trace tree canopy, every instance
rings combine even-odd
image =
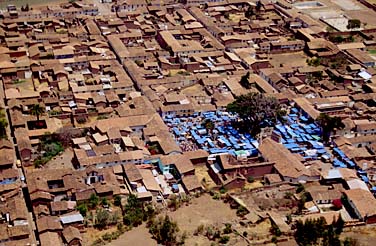
[[[342,129],[346,126],[343,123],[341,118],[336,116],[332,117],[326,114],[322,113],[321,113],[317,119],[317,120],[320,125],[322,129],[322,134],[323,140],[324,142],[328,142],[331,134],[335,129]]]
[[[179,240],[178,237],[179,228],[176,222],[172,221],[168,215],[167,215],[163,217],[159,217],[151,222],[149,229],[149,231],[157,241],[159,243],[163,245],[171,246],[174,245],[183,245],[184,243],[184,238],[183,238]]]
[[[246,74],[241,77],[240,83],[244,88],[249,89],[250,89],[250,85],[249,80],[250,76],[250,72],[248,71]]]
[[[254,14],[254,12],[253,7],[249,6],[245,13],[245,17],[250,19]]]
[[[347,29],[351,29],[358,28],[361,26],[361,21],[357,19],[350,19],[348,20]]]
[[[6,138],[7,136],[6,131],[7,126],[8,128],[8,123],[5,117],[0,117],[0,138]]]
[[[76,208],[80,213],[82,216],[86,216],[87,212],[88,212],[88,208],[86,204],[84,203],[81,204],[76,207]]]
[[[236,97],[235,101],[231,103],[227,106],[227,110],[230,112],[238,114],[238,115],[242,121],[241,127],[245,130],[250,132],[254,136],[260,132],[262,127],[272,123],[276,123],[277,119],[281,118],[285,113],[281,108],[280,104],[275,98],[267,96],[263,94],[251,92],[247,94]]]
[[[99,197],[95,194],[94,193],[90,195],[89,200],[89,207],[92,208],[96,208],[94,207],[98,206],[99,202]]]
[[[328,225],[323,217],[316,219],[307,219],[304,223],[300,220],[295,223],[296,230],[295,233],[295,238],[298,244],[303,246],[310,245],[335,246],[341,246],[341,242],[339,238],[343,228],[344,222],[341,217],[340,217],[330,225]]]
[[[255,6],[256,11],[260,11],[262,6],[262,4],[260,0],[258,0],[256,3],[256,8]]]
[[[214,129],[215,127],[215,123],[210,119],[206,119],[202,122],[202,126],[207,130],[210,131]]]
[[[135,195],[131,194],[127,199],[127,203],[124,207],[124,212],[125,214],[123,218],[123,221],[125,225],[137,227],[137,226],[142,224],[143,219],[144,215],[143,204],[139,201]]]
[[[103,209],[97,209],[96,212],[96,221],[95,226],[101,229],[105,228],[109,223],[110,225],[111,214],[107,211]]]
[[[37,117],[37,121],[39,121],[39,116],[44,113],[44,108],[39,104],[34,104],[30,110],[30,114],[33,115],[35,115]]]

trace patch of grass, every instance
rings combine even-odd
[[[16,79],[12,81],[14,85],[15,84],[20,84],[26,82],[26,80],[18,79]]]
[[[372,50],[368,50],[369,54],[374,55],[376,55],[376,49]]]
[[[34,162],[34,166],[36,167],[40,167],[47,163],[49,161],[60,153],[64,151],[64,148],[61,142],[57,139],[55,135],[47,134],[45,134],[40,141],[41,141],[40,149],[44,152],[43,155],[39,156]]]
[[[51,110],[50,112],[49,110],[49,115],[52,116],[58,115],[62,114],[62,111],[58,110]]]
[[[187,76],[191,74],[191,73],[187,71],[179,71],[176,73],[180,75]]]

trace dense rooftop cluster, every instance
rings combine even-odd
[[[141,201],[165,202],[172,194],[190,195],[204,191],[208,180],[195,172],[198,165],[207,167],[207,178],[212,179],[217,188],[230,189],[242,188],[251,179],[261,180],[270,187],[307,183],[312,202],[306,205],[305,219],[320,215],[330,219],[340,215],[348,225],[376,223],[376,72],[376,32],[375,5],[353,1],[348,5],[330,1],[313,2],[220,0],[216,1],[185,0],[183,4],[176,1],[125,0],[97,5],[82,0],[21,11],[12,5],[0,13],[0,212],[0,245],[36,245],[37,240],[43,245],[84,245],[83,234],[88,223],[77,208],[95,197],[110,199],[135,194]],[[260,93],[277,99],[287,113],[277,124],[266,126],[258,137],[242,132],[232,124],[238,121],[237,115],[227,112],[226,107],[238,97],[248,93]],[[322,114],[340,118],[345,127],[333,130],[329,142],[323,142],[319,119]],[[319,206],[342,198],[349,201],[347,210],[325,213]],[[289,232],[290,227],[274,213],[270,211],[269,216],[279,228]],[[258,217],[260,208],[252,207],[243,202],[240,195],[233,200]],[[240,83],[246,77],[247,85]]]

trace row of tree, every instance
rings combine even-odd
[[[147,221],[147,226],[149,229],[149,231],[153,237],[160,244],[168,246],[183,245],[186,238],[185,233],[181,234],[179,232],[180,230],[176,222],[170,219],[170,217],[166,215],[164,216],[157,216],[157,212],[151,204],[147,203],[140,202],[135,195],[131,194],[128,198],[125,206],[123,206],[118,201],[117,204],[122,208],[123,214],[123,223],[130,227],[136,227],[142,224],[143,221]]]
[[[342,245],[341,241],[339,237],[343,230],[344,222],[341,217],[340,217],[331,224],[329,226],[326,221],[323,217],[316,219],[308,219],[304,222],[300,220],[295,222],[295,226],[296,230],[295,233],[295,238],[298,245],[305,246],[309,245],[332,246],[340,246]]]

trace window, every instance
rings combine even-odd
[[[89,180],[90,180],[90,184],[95,183],[96,183],[96,177],[90,177]]]
[[[49,189],[62,188],[64,187],[64,183],[63,180],[51,180],[47,181],[47,182]]]

